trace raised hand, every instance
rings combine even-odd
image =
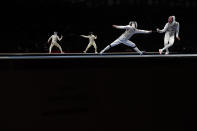
[[[178,37],[176,38],[180,41],[181,40],[180,37]]]
[[[116,25],[112,25],[112,27],[116,28],[118,26]]]

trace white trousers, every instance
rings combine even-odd
[[[118,39],[116,40],[112,43],[109,45],[104,49],[100,52],[101,54],[108,50],[112,47],[114,47],[122,43],[125,45],[126,45],[132,48],[137,52],[140,54],[142,54],[142,53],[136,46],[136,44],[128,40],[124,40]]]
[[[113,47],[114,47],[122,43],[125,45],[126,45],[133,48],[137,46],[132,42],[128,40],[122,40],[118,39],[114,41],[114,42],[110,44],[112,48]]]
[[[49,53],[51,53],[52,49],[54,46],[58,47],[62,54],[63,52],[61,46],[56,42],[52,42],[49,49]]]
[[[173,46],[175,40],[175,36],[174,35],[170,36],[170,33],[167,32],[165,35],[164,42],[164,49],[163,47],[162,51],[166,50],[166,53],[169,53],[169,48]]]
[[[97,46],[95,42],[91,42],[91,44],[90,42],[84,52],[85,52],[85,54],[92,45],[95,49],[95,53],[97,53]]]

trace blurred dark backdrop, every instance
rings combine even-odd
[[[194,77],[197,73],[196,67],[197,65],[197,60],[195,57],[187,58],[182,57],[176,58],[170,58],[166,57],[158,58],[141,58],[132,58],[86,59],[54,59],[4,60],[0,59],[0,77],[1,81],[0,96],[1,110],[0,115],[1,125],[0,129],[25,129],[34,131],[38,129],[49,130],[88,131],[101,131],[126,130],[139,131],[143,130],[158,131],[196,131],[197,115],[196,77]]]
[[[157,58],[141,58],[112,59],[46,59],[12,60],[0,59],[0,74],[1,83],[0,87],[1,107],[1,128],[37,130],[38,128],[46,130],[51,129],[57,130],[62,128],[70,131],[89,130],[94,131],[127,130],[129,129],[134,131],[145,130],[159,131],[163,130],[196,131],[197,116],[196,111],[196,88],[197,60],[195,57],[187,58],[171,58],[167,57]],[[1,43],[0,52],[48,52],[48,46],[47,41],[49,37],[54,31],[58,31],[60,35],[64,35],[64,39],[61,43],[65,52],[81,52],[86,46],[89,41],[78,36],[82,34],[88,34],[89,30],[95,32],[99,38],[97,41],[99,50],[106,46],[118,37],[123,32],[111,28],[111,24],[127,24],[131,20],[138,20],[139,28],[144,29],[150,29],[163,28],[169,15],[176,15],[181,25],[180,36],[182,38],[181,42],[176,41],[175,45],[171,50],[183,53],[195,53],[197,49],[195,42],[196,20],[195,21],[196,0],[174,0],[169,1],[165,0],[77,0],[58,0],[54,1],[44,0],[37,1],[24,0],[8,1],[1,9],[1,32],[5,35],[1,35]],[[154,33],[151,35],[137,35],[131,39],[138,45],[140,49],[148,51],[156,51],[163,46],[163,35]],[[111,50],[116,51],[127,51],[129,47],[119,46]]]
[[[2,12],[3,23],[1,28],[5,29],[4,34],[7,36],[0,49],[0,52],[48,52],[49,45],[47,41],[51,34],[52,35],[54,31],[58,31],[59,35],[63,35],[64,39],[60,42],[65,52],[82,52],[89,42],[89,41],[78,36],[82,34],[87,34],[92,30],[98,37],[97,43],[100,50],[112,42],[121,35],[122,31],[114,29],[110,26],[113,24],[127,25],[129,21],[133,20],[137,21],[140,29],[154,30],[157,28],[163,28],[167,21],[168,16],[173,15],[177,16],[177,21],[180,22],[180,33],[181,41],[176,41],[175,45],[171,50],[182,53],[193,53],[197,51],[197,46],[195,43],[195,33],[196,27],[195,22],[196,0],[121,0],[55,0],[36,0],[32,1],[20,0],[6,1],[6,7]],[[151,35],[137,35],[131,39],[134,42],[138,45],[140,49],[148,51],[156,51],[163,46],[163,39],[164,35],[155,33]],[[129,51],[127,47],[121,45],[111,50],[115,51]]]

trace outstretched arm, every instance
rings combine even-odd
[[[131,27],[127,26],[124,26],[112,25],[114,28],[119,29],[129,29]]]
[[[163,33],[166,32],[166,31],[168,27],[168,23],[167,23],[164,28],[165,29],[161,30],[157,29],[158,34],[159,33]]]
[[[85,38],[89,38],[89,36],[81,35],[80,36]]]
[[[147,34],[152,33],[152,30],[148,31],[146,30],[142,30],[136,29],[136,33],[141,34]]]
[[[176,30],[176,37],[179,41],[180,40],[179,33],[180,27],[179,22]]]

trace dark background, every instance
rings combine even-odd
[[[132,20],[138,21],[139,29],[154,30],[158,28],[162,29],[167,22],[168,17],[171,15],[175,15],[180,23],[180,32],[181,42],[177,41],[171,50],[175,52],[184,53],[195,53],[197,49],[195,42],[196,18],[195,20],[196,0],[121,0],[58,0],[54,1],[50,0],[37,0],[33,1],[19,0],[15,1],[7,1],[6,8],[2,10],[2,26],[5,30],[6,40],[2,45],[0,51],[3,52],[17,52],[44,53],[48,52],[49,45],[47,43],[48,38],[52,35],[54,31],[58,31],[59,35],[63,35],[64,39],[60,42],[65,53],[82,52],[89,42],[85,39],[78,36],[82,34],[87,34],[92,31],[98,36],[97,44],[98,44],[99,51],[112,42],[124,32],[112,28],[111,24],[126,25]],[[149,52],[156,51],[163,46],[163,40],[164,34],[154,33],[150,35],[135,35],[131,40],[137,44],[141,50],[145,50]],[[133,51],[122,45],[110,51]]]
[[[196,111],[196,75],[197,59],[194,57],[183,58],[185,57],[165,57],[153,58],[135,57],[137,58],[81,59],[36,59],[32,60],[12,59],[0,59],[0,103],[1,107],[0,120],[2,120],[0,128],[4,129],[51,130],[66,130],[70,131],[87,130],[93,131],[126,130],[131,130],[135,131],[144,130],[161,131],[163,130],[196,131],[197,116]],[[175,45],[171,49],[171,51],[182,53],[195,53],[197,48],[195,42],[196,20],[195,21],[196,0],[175,0],[171,1],[161,0],[75,0],[61,0],[55,1],[43,0],[37,1],[17,0],[15,1],[6,1],[5,5],[3,4],[1,20],[2,38],[0,52],[5,53],[21,52],[30,53],[38,52],[37,53],[48,52],[48,46],[47,41],[49,37],[54,31],[58,31],[60,35],[64,35],[64,39],[61,43],[65,52],[81,52],[86,46],[89,41],[78,36],[82,34],[88,34],[91,30],[100,37],[97,41],[100,50],[117,38],[123,32],[111,28],[111,24],[127,24],[131,20],[137,20],[140,29],[150,29],[163,28],[169,15],[176,15],[181,27],[180,32],[181,42],[176,41]],[[163,46],[163,39],[164,35],[154,33],[151,35],[136,35],[132,39],[142,50],[151,51],[156,51]],[[128,47],[119,45],[110,51],[128,51]]]
[[[196,74],[197,58],[186,58],[182,57],[176,58],[169,58],[165,57],[161,58],[147,58],[139,57],[137,58],[81,59],[58,59],[10,60],[0,60],[0,77],[1,81],[0,96],[1,110],[0,114],[1,126],[2,129],[16,129],[39,130],[37,129],[48,130],[91,131],[126,130],[141,131],[139,130],[164,131],[168,130],[172,131],[176,130],[183,131],[196,131],[197,114],[196,112],[197,108],[196,85]]]

